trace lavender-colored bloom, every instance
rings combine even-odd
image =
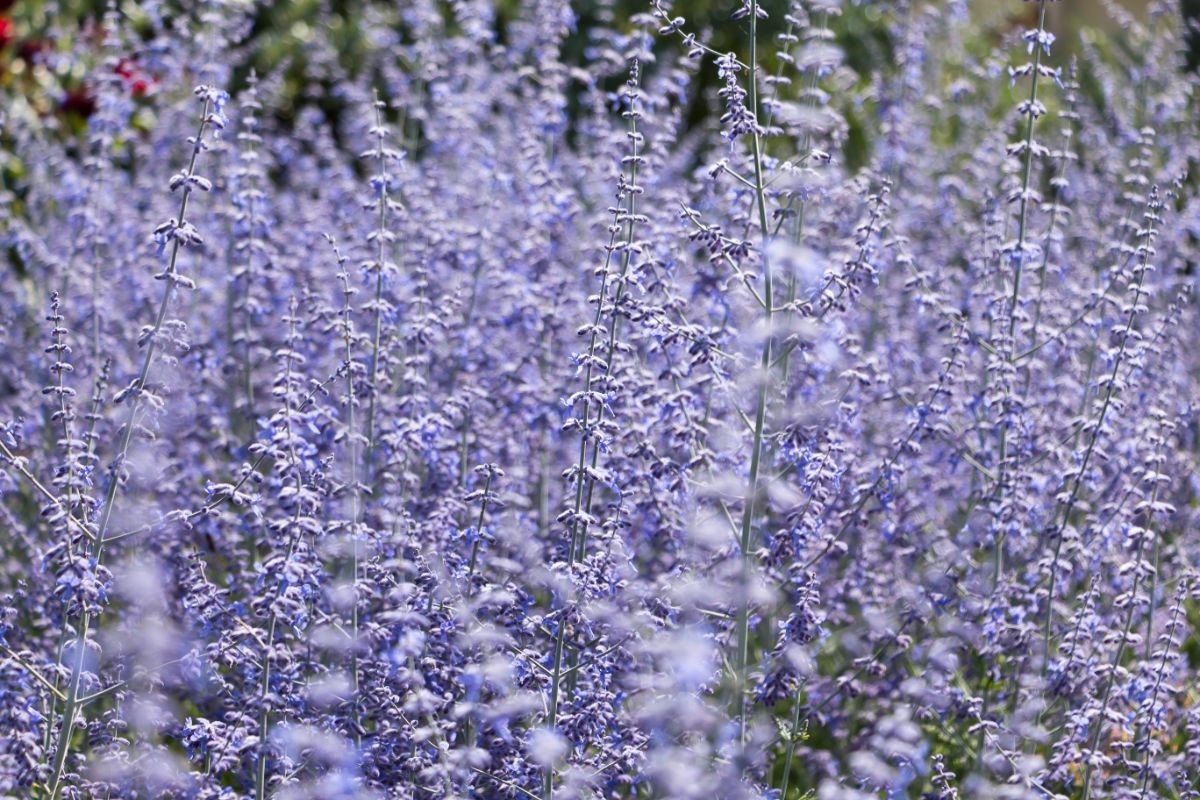
[[[20,37],[43,24],[52,50],[0,46],[0,796],[39,798],[772,798],[1200,798],[1198,455],[1194,283],[1200,257],[1197,80],[1183,68],[1184,21],[1169,2],[1153,2],[1142,18],[1111,6],[1120,34],[1066,35],[1049,0],[1009,1],[1017,29],[995,28],[963,3],[737,0],[713,15],[658,0],[631,14],[556,0],[314,4],[286,12],[212,0],[181,16],[160,3],[121,3],[97,22],[12,10]]]

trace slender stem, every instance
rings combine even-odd
[[[605,380],[611,375],[620,320],[619,308],[623,298],[634,245],[637,186],[638,144],[636,101],[635,94],[631,101],[629,133],[631,151],[627,206],[625,212],[617,211],[612,232],[598,299],[597,310],[590,337],[587,372],[585,380],[585,408],[577,478],[575,514],[572,519],[572,562],[582,560],[585,551],[588,522],[579,522],[579,511],[590,513],[595,481],[585,473],[585,452],[589,438],[593,439],[590,464],[593,472],[598,465],[599,435],[589,437],[588,418],[591,403],[597,335],[605,308],[604,303],[609,265],[620,221],[623,216],[628,222],[621,256],[620,277],[609,314],[605,357],[600,368],[600,377]],[[603,420],[605,407],[602,403],[597,403],[595,427]],[[585,482],[587,486],[586,502],[581,502]]]
[[[626,159],[629,169],[628,185],[623,186],[627,206],[622,210],[620,198],[614,213],[597,302],[597,309],[591,326],[585,376],[579,457],[575,472],[575,498],[571,517],[567,559],[571,565],[583,558],[586,545],[587,523],[580,520],[585,509],[590,512],[594,481],[589,472],[593,473],[598,462],[599,441],[594,441],[589,469],[588,440],[599,437],[598,426],[604,416],[604,404],[597,402],[596,420],[592,424],[590,414],[597,359],[596,350],[603,317],[611,262],[623,218],[627,222],[626,235],[620,262],[620,275],[610,314],[607,353],[599,372],[606,379],[611,373],[619,321],[619,308],[631,263],[635,232],[637,184],[638,146],[640,138],[637,128],[638,111],[637,106],[637,65],[628,84],[630,103],[626,116],[630,122],[626,137],[630,142],[631,154]],[[548,726],[552,731],[556,728],[562,679],[566,629],[564,606],[554,638],[552,677],[547,719]],[[553,800],[554,769],[549,765],[546,769],[543,793],[546,800]],[[597,426],[595,437],[590,430]]]
[[[253,283],[253,275],[252,271],[256,244],[256,228],[258,224],[255,214],[258,199],[252,196],[248,203],[248,214],[249,238],[243,301],[242,318],[243,357],[242,372],[245,408],[244,417],[249,423],[252,431],[255,416],[254,409],[255,404],[252,335],[253,324],[251,295]]]
[[[270,710],[269,702],[272,654],[278,622],[278,613],[272,610],[262,657],[262,673],[260,689],[260,700],[261,706],[259,728],[260,737],[256,775],[256,800],[266,800],[268,749]],[[300,539],[299,521],[302,515],[304,490],[300,460],[296,451],[292,423],[292,357],[289,353],[284,355],[285,367],[283,387],[284,405],[284,424],[288,445],[288,459],[294,472],[296,493],[295,500],[296,505],[291,523],[292,530],[287,559],[289,563]],[[296,304],[293,298],[289,315],[289,350],[293,347],[296,340]],[[276,591],[277,598],[282,595],[285,585],[282,581]]]
[[[466,581],[466,597],[470,600],[474,595],[474,579],[482,538],[482,533],[489,501],[491,488],[496,471],[489,465],[485,465],[486,475],[484,486],[480,499],[480,507],[475,529],[475,540],[472,545]],[[466,731],[465,740],[470,742],[470,746],[473,750],[477,746],[479,738],[479,726],[476,726],[472,716],[468,715],[466,719]],[[464,781],[466,793],[468,800],[474,796],[474,782],[468,778]],[[472,648],[473,657],[476,648]]]
[[[344,357],[346,373],[346,420],[351,493],[351,527],[350,534],[354,550],[354,581],[356,590],[358,575],[358,543],[362,516],[358,456],[358,443],[355,430],[355,410],[356,402],[354,388],[353,324],[351,299],[353,292],[343,259],[339,253],[339,277],[342,283],[344,299],[343,313]],[[357,709],[358,683],[357,655],[355,651],[352,655],[352,678],[355,695],[355,706]],[[357,623],[357,598],[355,598],[354,622]],[[357,646],[357,636],[355,635],[355,650]]]
[[[24,463],[4,442],[0,441],[0,453],[32,487],[45,497],[53,505],[63,510],[66,515],[66,521],[89,540],[94,540],[95,535],[87,526],[72,515],[67,504],[33,475]]]
[[[1017,251],[1017,259],[1014,271],[1013,287],[1009,305],[1008,333],[1010,348],[1008,359],[1012,362],[1015,343],[1016,310],[1019,302],[1020,283],[1024,258],[1027,230],[1027,217],[1034,151],[1033,142],[1033,133],[1038,114],[1036,106],[1038,97],[1039,73],[1043,49],[1040,38],[1044,31],[1047,0],[1039,0],[1039,16],[1037,28],[1038,40],[1033,42],[1034,59],[1027,113],[1028,117],[1025,140],[1025,159],[1018,222]]]
[[[35,668],[22,659],[18,654],[6,645],[0,645],[3,649],[8,658],[18,666],[27,672],[48,690],[51,696],[61,699],[65,699],[65,697],[50,680],[46,678]]]
[[[70,351],[65,340],[66,330],[64,326],[59,295],[55,293],[52,297],[51,318],[54,329],[52,347],[56,360],[53,370],[56,377],[56,391],[58,402],[58,410],[62,431],[62,446],[64,453],[66,486],[65,501],[52,500],[53,504],[64,512],[68,537],[74,520],[71,514],[82,502],[82,496],[76,498],[73,488],[76,477],[73,455],[75,449],[72,423],[75,417],[73,407],[68,401],[68,388],[65,381],[65,374],[70,365],[64,362]],[[46,718],[51,721],[57,712],[57,699],[66,699],[54,686],[54,691],[48,701],[49,706]],[[57,682],[58,668],[61,664],[61,638],[65,633],[65,627],[60,633],[60,645],[57,651],[58,659],[54,675]],[[68,557],[75,558],[74,542],[70,542],[67,549]],[[86,550],[88,539],[86,535],[79,539],[82,550]]]
[[[1038,37],[1033,43],[1034,58],[1027,112],[1028,118],[1024,143],[1024,164],[1021,189],[1012,291],[1008,306],[1007,352],[1005,358],[1009,365],[1014,364],[1016,353],[1016,322],[1020,296],[1020,287],[1026,247],[1028,212],[1034,150],[1033,134],[1038,115],[1037,104],[1040,66],[1043,50],[1041,39],[1045,26],[1046,0],[1039,0]],[[1001,414],[999,438],[999,457],[997,467],[997,489],[1002,506],[1007,486],[1007,468],[1009,443],[1009,422],[1012,387],[1007,379],[1004,387],[1005,399]],[[993,594],[1003,577],[1006,532],[1002,526],[996,537],[992,588]]]
[[[475,540],[472,545],[467,576],[467,593],[470,598],[474,593],[473,578],[476,570],[478,554],[480,549],[482,532],[489,498],[489,494],[493,479],[493,472],[489,470],[486,477],[481,499],[479,513],[475,529],[476,533]]]
[[[1095,761],[1094,756],[1105,728],[1106,715],[1120,665],[1126,653],[1136,610],[1139,604],[1137,599],[1142,570],[1142,556],[1147,535],[1155,535],[1151,526],[1147,524],[1147,530],[1139,535],[1138,542],[1133,561],[1135,565],[1127,610],[1119,645],[1111,663],[1102,697],[1101,705],[1088,748],[1089,752],[1084,773],[1082,794],[1083,800],[1090,800]],[[1152,491],[1149,514],[1153,515],[1160,484],[1156,482]]]
[[[749,657],[749,629],[750,607],[748,594],[752,569],[751,547],[758,493],[771,365],[773,340],[774,279],[769,256],[769,230],[765,197],[761,140],[757,127],[751,137],[752,155],[754,167],[755,195],[760,229],[764,284],[763,290],[765,333],[760,356],[755,418],[746,493],[741,521],[739,542],[742,568],[742,583],[737,624],[737,641],[735,686],[737,694],[737,713],[739,721],[739,740],[744,746],[747,730],[746,686]],[[757,34],[758,0],[751,0],[749,19],[749,53],[748,76],[750,105],[753,117],[757,118],[758,107],[757,74]]]
[[[366,418],[366,440],[364,456],[364,476],[368,486],[374,488],[377,438],[377,406],[380,393],[378,384],[383,328],[383,292],[387,245],[390,240],[387,215],[389,203],[387,161],[384,144],[386,134],[382,116],[383,102],[377,99],[374,104],[376,121],[375,131],[378,168],[377,183],[378,224],[376,232],[375,279],[373,303],[372,348],[368,373],[369,398]],[[351,614],[352,645],[351,654],[352,683],[354,694],[354,714],[358,717],[360,679],[358,657],[359,635],[359,612],[358,589],[360,575],[361,545],[361,532],[357,524],[351,537],[353,569],[353,600]]]
[[[1046,610],[1043,627],[1043,674],[1049,670],[1054,597],[1058,571],[1058,563],[1062,548],[1064,528],[1068,523],[1083,484],[1087,469],[1096,447],[1115,393],[1118,374],[1122,365],[1141,299],[1151,246],[1155,233],[1153,216],[1156,204],[1152,201],[1151,211],[1147,213],[1148,219],[1135,289],[1121,341],[1107,382],[1105,394],[1096,423],[1092,430],[1087,447],[1073,481],[1072,488],[1053,536],[1054,546],[1047,588]]]
[[[100,291],[100,259],[98,245],[94,244],[92,249],[91,294],[92,307],[91,311],[92,365],[92,370],[106,371],[106,367],[102,365],[100,353],[101,347],[101,330],[102,326],[99,297]]]
[[[1166,630],[1166,641],[1163,646],[1162,656],[1151,695],[1148,714],[1152,715],[1162,683],[1170,653],[1172,640],[1179,623],[1179,618],[1183,610],[1182,594],[1185,589],[1181,586],[1180,592],[1181,596],[1177,599],[1173,609],[1171,619]],[[1138,798],[1144,800],[1148,790],[1151,772],[1150,768],[1151,752],[1148,739],[1153,730],[1147,722],[1145,735],[1147,740],[1144,744],[1144,756],[1141,771],[1143,778]],[[1152,618],[1148,624],[1147,641],[1147,651],[1148,653],[1152,630]],[[1153,588],[1151,588],[1151,609],[1153,609]],[[1156,537],[1156,568],[1158,555],[1157,548],[1158,540]]]
[[[148,339],[141,369],[131,388],[129,410],[118,448],[112,463],[110,480],[106,492],[100,519],[92,543],[90,558],[98,567],[103,553],[104,538],[111,520],[114,505],[120,485],[120,473],[131,443],[136,417],[156,350],[158,339],[174,289],[178,256],[181,239],[173,236],[163,295],[156,318]],[[79,693],[87,647],[87,638],[92,622],[92,613],[85,608],[82,612],[75,638],[76,655],[68,684],[47,794],[48,800],[57,800],[62,788],[65,766],[71,748],[76,716],[79,711]],[[210,100],[206,99],[187,170],[187,177],[193,176],[198,157],[204,145],[203,134],[208,124]],[[185,223],[187,208],[193,185],[190,181],[185,181],[177,219],[180,226]]]
[[[1035,302],[1035,311],[1029,341],[1029,349],[1037,346],[1037,338],[1041,321],[1051,246],[1060,208],[1061,191],[1058,187],[1059,183],[1065,179],[1066,165],[1072,139],[1072,132],[1069,128],[1064,135],[1063,152],[1063,164],[1057,177],[1055,191],[1048,224],[1046,242],[1043,248],[1042,258],[1039,267],[1039,284]]]

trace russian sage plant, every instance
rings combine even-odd
[[[1101,27],[1067,25],[1083,1],[765,0],[573,4],[566,0],[256,3],[0,4],[0,797],[31,798],[398,798],[686,798],[859,800],[865,798],[1200,798],[1200,434],[1194,291],[1200,255],[1200,82],[1187,51],[1196,24],[1186,3],[1152,0],[1139,13],[1101,3]]]

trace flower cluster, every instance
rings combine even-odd
[[[290,10],[209,0],[182,14],[159,2],[115,4],[98,24],[47,13],[49,43],[18,84],[0,80],[0,797],[530,799],[1200,798],[1200,503],[1195,284],[1200,254],[1200,85],[1182,57],[1189,24],[1170,2],[1119,20],[1120,33],[1067,37],[1044,0],[1010,1],[1011,18],[986,23],[962,1],[737,0],[712,18],[659,0],[631,16],[556,0],[310,4]],[[79,79],[89,107],[62,126],[23,87]],[[283,36],[296,57],[273,62]]]

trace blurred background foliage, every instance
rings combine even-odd
[[[306,49],[320,27],[327,36],[341,68],[353,76],[361,71],[377,41],[379,19],[387,20],[401,38],[405,37],[403,3],[372,3],[366,0],[292,0],[285,2],[243,1],[256,6],[248,32],[228,52],[235,65],[233,94],[252,71],[282,78],[282,101],[273,111],[286,128],[304,105],[317,105],[333,123],[345,112],[332,78],[313,70]],[[45,121],[46,128],[68,135],[81,132],[93,107],[88,84],[99,64],[100,22],[107,0],[0,0],[0,89],[6,105],[22,100]],[[895,54],[888,17],[896,8],[918,3],[855,0],[831,23],[854,79],[865,82],[895,66]],[[1090,36],[1105,47],[1122,47],[1121,14],[1144,16],[1148,0],[1066,0],[1050,5],[1049,26],[1059,39],[1055,57],[1064,64],[1083,37]],[[577,19],[565,45],[564,61],[585,67],[590,30],[599,24],[630,25],[630,19],[651,9],[651,0],[578,0],[572,4]],[[718,52],[741,51],[745,40],[740,24],[728,21],[737,4],[731,0],[681,0],[669,4],[672,13],[686,17],[689,29],[700,32]],[[1032,25],[1038,4],[1013,0],[971,0],[970,7],[977,24],[978,42],[967,44],[983,55],[1009,32]],[[126,59],[108,68],[120,73],[134,98],[151,110],[160,85],[149,60],[134,49]],[[866,163],[871,149],[862,120],[873,108],[839,108],[849,125],[843,154],[852,168]],[[710,58],[704,61],[688,114],[695,125],[713,113],[717,74]],[[1200,61],[1200,0],[1177,0],[1185,17],[1194,21],[1188,67],[1195,69]],[[766,43],[784,28],[785,0],[764,4],[771,16],[759,28]],[[133,29],[149,32],[141,1],[116,0],[116,5]],[[508,25],[522,13],[521,0],[498,0],[497,34],[502,40]],[[189,16],[198,14],[203,4],[188,2],[154,2],[161,13]],[[142,125],[153,124],[153,114],[143,114]],[[765,67],[774,72],[768,45]],[[660,45],[679,48],[678,37]]]

